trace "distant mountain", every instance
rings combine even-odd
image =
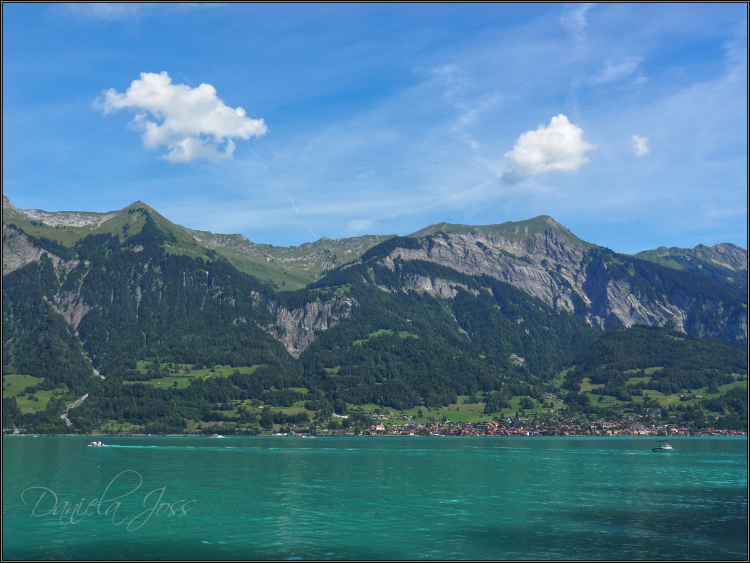
[[[189,229],[173,223],[139,200],[121,210],[104,213],[74,212],[52,212],[16,209],[5,195],[3,199],[3,225],[13,224],[38,241],[49,240],[71,249],[87,235],[110,234],[122,241],[140,232],[149,219],[162,236],[165,253],[209,260],[224,259],[238,269],[279,290],[295,290],[317,280],[337,267],[372,257],[374,252],[383,253],[383,264],[393,269],[393,259],[429,261],[468,275],[487,275],[515,286],[558,310],[581,313],[592,326],[647,324],[661,326],[669,322],[683,331],[723,335],[731,340],[747,337],[746,313],[737,308],[742,300],[724,296],[720,288],[705,286],[704,278],[744,293],[747,287],[747,251],[728,242],[711,247],[699,246],[692,250],[661,248],[632,257],[583,241],[554,219],[545,215],[523,221],[481,226],[442,223],[426,227],[407,237],[369,235],[335,240],[324,238],[292,248],[257,244],[238,234],[227,235]],[[11,231],[4,233],[3,274],[39,258],[42,249]],[[711,311],[711,324],[698,321],[702,309]],[[670,268],[661,276],[648,262]],[[668,272],[672,270],[700,276],[696,277]],[[423,284],[421,280],[413,282],[419,291]]]
[[[19,209],[13,206],[9,198],[3,195],[3,223],[16,225],[29,235],[56,241],[67,247],[73,247],[77,241],[91,234],[109,234],[118,236],[122,240],[139,232],[145,223],[146,213],[152,218],[156,226],[168,236],[164,244],[168,253],[213,259],[215,254],[222,256],[239,270],[251,274],[281,290],[299,289],[316,280],[328,270],[357,258],[369,248],[396,235],[371,235],[333,240],[324,237],[312,243],[286,247],[254,243],[241,234],[216,234],[206,231],[193,230],[173,223],[139,200],[120,210],[103,213],[69,211],[55,212]],[[28,262],[34,255],[12,245],[5,245],[3,268],[4,274]]]
[[[580,239],[568,229],[549,216],[543,215],[525,221],[511,222],[483,226],[442,223],[431,225],[413,233],[409,236],[415,238],[422,238],[426,236],[435,236],[439,233],[462,235],[482,236],[491,239],[500,238],[513,242],[528,241],[550,229],[554,229],[558,236],[582,248],[592,248],[596,246]]]
[[[686,332],[720,334],[732,340],[747,338],[746,314],[744,293],[734,291],[716,284],[699,269],[696,273],[678,272],[583,241],[548,215],[528,220],[488,226],[473,226],[442,224],[426,228],[407,238],[393,239],[369,251],[386,250],[383,263],[390,267],[392,259],[428,261],[471,275],[487,275],[518,287],[556,309],[582,314],[592,325],[606,328],[620,324],[629,327],[635,324],[673,325]],[[711,323],[703,322],[704,311],[711,311]]]
[[[648,250],[637,253],[634,257],[672,268],[708,276],[713,280],[745,292],[747,291],[747,281],[748,269],[747,250],[730,243],[722,243],[709,247],[701,244],[692,249],[660,247],[654,250]]]

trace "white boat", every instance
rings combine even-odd
[[[652,448],[652,452],[665,452],[663,451],[669,452],[674,451],[674,449],[666,440],[662,440],[657,442],[658,444],[656,447]]]
[[[102,447],[103,445],[104,444],[100,441],[94,441],[90,443],[89,446],[98,447]]]
[[[222,435],[211,435],[208,437],[213,438],[224,438],[224,436]]]

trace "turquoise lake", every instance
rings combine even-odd
[[[668,559],[747,559],[748,493],[747,438],[681,438],[672,440],[674,453],[652,453],[653,439],[631,438],[104,438],[105,448],[86,447],[90,439],[55,437],[7,437],[3,439],[3,559]]]

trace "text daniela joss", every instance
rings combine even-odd
[[[86,517],[99,516],[111,517],[112,524],[118,526],[127,523],[126,527],[128,531],[137,530],[149,521],[152,516],[183,517],[195,506],[191,506],[196,500],[187,501],[182,499],[171,502],[162,502],[167,487],[156,488],[144,496],[142,506],[137,506],[136,510],[146,509],[133,516],[124,503],[135,499],[132,495],[142,487],[143,480],[140,474],[132,470],[127,470],[120,473],[112,479],[100,497],[87,502],[83,497],[79,502],[61,501],[56,493],[47,487],[36,486],[25,489],[20,496],[24,504],[28,505],[35,501],[26,502],[36,493],[39,495],[31,512],[32,517],[59,517],[60,523],[64,525],[81,523]],[[124,488],[127,492],[116,496],[112,496]],[[132,486],[136,481],[138,485]],[[137,477],[137,481],[132,478]]]

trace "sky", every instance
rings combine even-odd
[[[224,4],[20,4],[3,4],[3,193],[20,209],[111,211],[141,199],[176,224],[219,233],[240,233],[257,243],[296,245],[322,237],[340,238],[370,234],[408,234],[438,222],[484,225],[550,215],[585,240],[628,254],[661,246],[690,247],[728,242],[747,248],[747,103],[747,4],[731,4]]]

